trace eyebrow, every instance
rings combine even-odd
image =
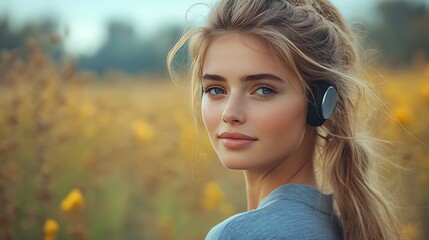
[[[240,80],[243,81],[253,81],[268,80],[272,80],[276,81],[285,82],[281,78],[275,75],[267,73],[260,73],[262,74],[257,74],[247,75],[240,77]],[[202,80],[222,81],[226,81],[225,77],[219,75],[213,74],[205,74],[202,76]]]

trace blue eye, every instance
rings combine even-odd
[[[272,94],[277,93],[274,90],[268,87],[259,87],[255,92],[255,94],[263,96],[274,95]]]
[[[218,87],[208,87],[204,89],[204,92],[210,94],[208,95],[213,95],[226,94],[226,92],[222,89]]]

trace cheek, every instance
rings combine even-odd
[[[212,134],[215,130],[217,126],[219,123],[221,114],[219,112],[219,107],[213,106],[208,103],[208,102],[203,100],[202,102],[201,109],[202,119],[206,129],[210,136],[212,136]]]
[[[306,111],[305,104],[303,101],[299,101],[293,104],[284,104],[278,105],[265,109],[269,111],[268,113],[260,115],[263,117],[260,120],[261,124],[260,125],[262,132],[272,136],[271,140],[276,142],[280,141],[285,144],[288,143],[292,144],[300,139],[305,127],[306,123]]]

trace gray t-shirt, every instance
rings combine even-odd
[[[260,202],[257,209],[235,215],[227,219],[211,229],[205,239],[208,240],[214,240],[243,239],[247,240],[258,239],[291,239],[338,240],[343,238],[341,225],[336,215],[334,214],[332,204],[332,195],[323,194],[318,190],[310,186],[298,184],[287,184],[277,188]]]

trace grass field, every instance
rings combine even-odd
[[[211,227],[228,216],[246,209],[245,196],[241,173],[225,170],[218,161],[203,131],[198,134],[189,108],[186,104],[184,93],[173,86],[168,80],[158,77],[135,77],[113,72],[102,77],[89,73],[76,72],[73,63],[65,61],[53,62],[34,46],[29,45],[25,55],[4,52],[0,65],[0,239],[202,239]],[[429,63],[398,71],[381,67],[370,71],[371,80],[376,83],[392,116],[380,113],[379,134],[386,139],[396,142],[392,147],[393,161],[406,168],[399,175],[386,171],[386,177],[395,180],[400,177],[396,188],[402,197],[397,199],[404,217],[403,228],[406,239],[427,239],[429,235],[429,136]]]

